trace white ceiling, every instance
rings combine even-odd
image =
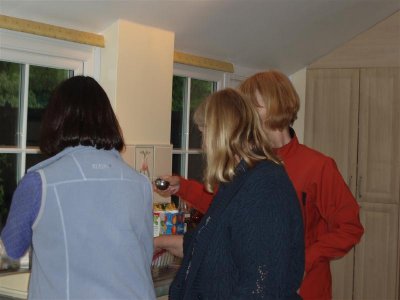
[[[238,66],[254,69],[278,68],[290,74],[304,67],[400,9],[400,0],[207,0],[174,0],[68,0],[32,0],[28,1],[14,0],[0,0],[0,14],[22,18],[91,32],[100,33],[119,18],[175,32],[175,50],[231,62]]]

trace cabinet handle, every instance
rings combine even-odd
[[[348,181],[348,186],[351,190],[352,177],[350,174]]]
[[[362,196],[361,192],[361,188],[362,176],[359,177],[358,188],[358,197],[361,198]]]

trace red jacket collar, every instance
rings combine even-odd
[[[284,161],[293,154],[295,153],[300,144],[294,130],[291,127],[290,129],[290,134],[292,138],[290,142],[287,144],[279,148],[275,148],[276,153],[279,157],[281,159]]]

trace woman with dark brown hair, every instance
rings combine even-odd
[[[29,286],[29,299],[155,299],[150,269],[153,250],[152,199],[151,185],[148,179],[134,170],[124,163],[119,153],[124,147],[124,142],[118,122],[105,91],[93,78],[82,76],[75,76],[61,83],[54,92],[43,119],[40,143],[40,150],[51,157],[29,169],[15,191],[7,223],[2,233],[2,238],[8,257],[20,258],[32,245],[32,268]]]
[[[100,149],[109,150],[114,149],[120,152],[124,149],[124,141],[120,127],[109,100],[103,88],[92,77],[76,76],[65,81],[58,86],[53,93],[52,98],[47,107],[42,122],[40,142],[40,148],[42,152],[51,156],[56,154],[67,147],[72,147],[80,145],[85,146],[90,146]]]

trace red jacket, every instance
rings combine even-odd
[[[289,144],[277,149],[277,153],[283,161],[286,170],[296,190],[303,212],[303,218],[305,225],[306,264],[305,269],[306,273],[300,289],[300,295],[305,299],[332,299],[331,277],[329,261],[344,256],[360,239],[363,233],[363,228],[359,220],[359,207],[337,168],[333,159],[303,145],[299,144],[298,140],[295,135]],[[200,182],[186,180],[182,178],[180,182],[180,188],[178,195],[204,214],[212,200],[213,194],[208,193]]]

